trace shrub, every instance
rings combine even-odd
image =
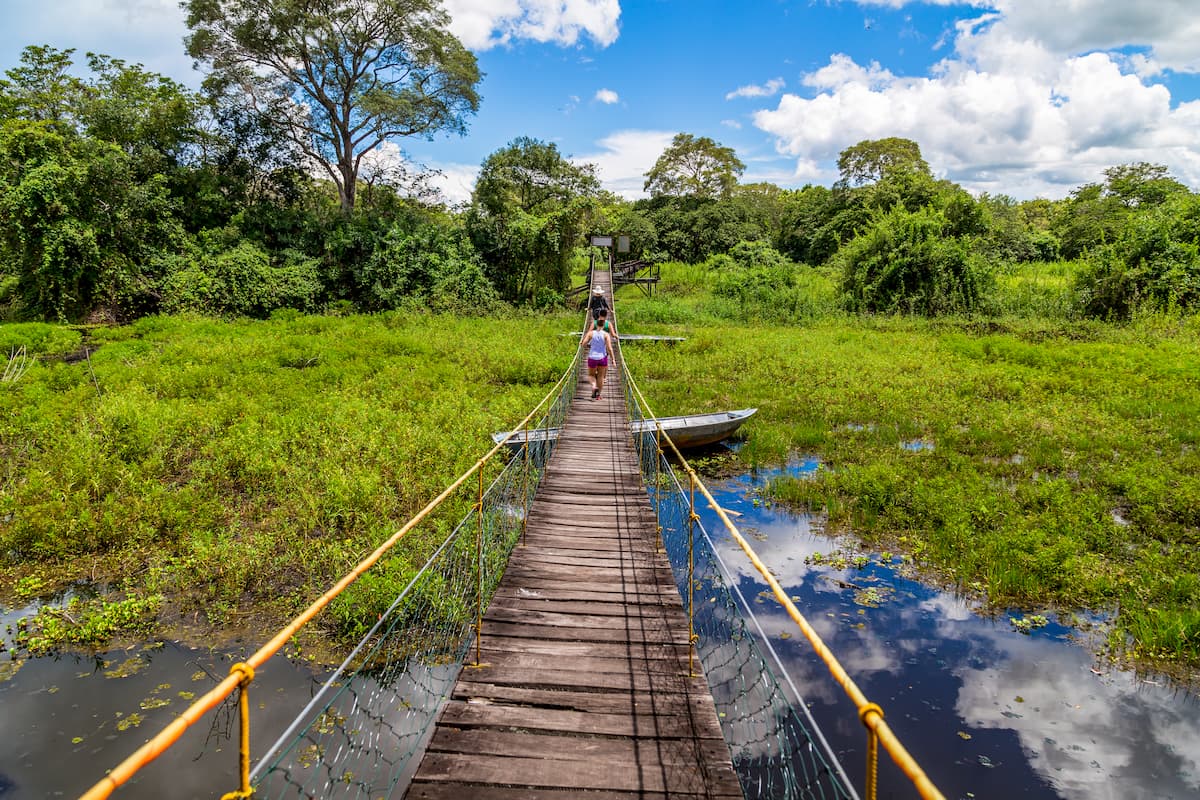
[[[230,249],[212,254],[203,254],[172,259],[175,268],[170,271],[164,283],[163,306],[169,312],[190,311],[209,314],[224,314],[263,317],[280,308],[310,309],[321,289],[318,273],[318,263],[295,251],[284,251],[276,263],[272,263],[269,255],[255,244],[244,242]]]
[[[426,225],[411,231],[398,227],[391,229],[358,275],[359,292],[368,310],[378,311],[398,308],[406,297],[428,298],[437,283],[448,274],[460,271],[462,264],[476,260],[476,253],[469,240],[460,231],[448,231],[435,225]]]
[[[1200,307],[1200,197],[1187,195],[1131,217],[1114,243],[1099,248],[1091,253],[1077,279],[1076,286],[1084,313],[1093,317],[1127,319],[1141,306],[1156,310]]]
[[[896,207],[876,218],[872,226],[844,246],[835,257],[842,270],[842,292],[851,308],[860,311],[934,315],[969,312],[977,308],[990,285],[991,276],[984,260],[972,249],[971,240],[946,236],[948,224],[943,212],[928,208],[912,212]]]
[[[501,303],[501,299],[495,287],[484,273],[482,266],[476,259],[448,264],[434,286],[430,296],[430,305],[435,311],[452,312],[465,315],[487,315],[497,310]]]

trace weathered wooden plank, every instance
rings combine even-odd
[[[609,714],[517,706],[474,703],[451,700],[444,709],[440,723],[454,727],[483,727],[535,731],[566,732],[591,736],[599,735],[620,736],[648,739],[667,738],[708,738],[723,742],[719,729],[705,731],[703,725],[695,725],[689,714],[643,713],[629,713]]]
[[[483,755],[469,756],[440,753],[428,753],[429,770],[421,776],[423,780],[430,781],[441,779],[462,782],[467,769],[492,784],[517,784],[542,788],[558,788],[580,790],[606,789],[694,794],[708,791],[703,776],[697,773],[694,765],[662,764],[653,766],[637,764],[628,769],[616,770],[610,763],[581,760],[562,760],[547,758],[526,758]]]
[[[681,620],[677,618],[671,619],[660,606],[659,613],[619,616],[571,613],[560,613],[534,609],[491,606],[484,617],[485,624],[504,622],[553,627],[560,629],[585,629],[590,631],[609,630],[624,631],[634,628],[644,631],[662,632],[669,633]]]
[[[583,598],[589,596],[589,592],[595,592],[590,596],[613,595],[621,595],[622,587],[611,581],[585,581],[560,576],[544,575],[539,577],[520,580],[514,576],[512,581],[506,586],[502,584],[499,591],[537,592],[547,596],[552,593]],[[678,594],[673,584],[655,583],[637,587],[626,587],[630,598],[640,598]],[[507,572],[504,580],[510,579]]]
[[[542,665],[561,669],[575,667],[580,659],[587,658],[617,659],[626,662],[626,669],[647,671],[648,667],[639,662],[650,661],[675,665],[674,672],[685,673],[687,668],[688,648],[685,644],[644,643],[632,642],[586,642],[552,641],[492,636],[481,649],[482,662],[497,665],[517,653],[525,657],[543,656]],[[461,680],[470,680],[469,676],[465,674]],[[611,668],[619,670],[619,665],[613,664]]]
[[[688,634],[686,626],[679,632],[667,631],[663,625],[650,628],[637,627],[621,628],[578,627],[562,628],[552,625],[541,625],[500,621],[492,621],[485,618],[483,628],[484,642],[489,633],[512,636],[524,629],[525,634],[531,637],[539,637],[549,640],[563,639],[577,641],[659,641],[666,640],[672,643],[686,643]]]
[[[675,665],[660,661],[655,668],[664,673],[674,665],[675,671],[670,674],[652,674],[646,671],[630,671],[631,665],[627,662],[623,665],[616,659],[576,659],[576,663],[564,664],[561,659],[555,660],[528,655],[513,654],[508,658],[501,656],[485,660],[485,665],[463,672],[476,680],[508,685],[556,687],[614,691],[665,691],[667,687],[680,685],[675,681],[683,680],[693,682],[688,691],[707,692],[703,677],[686,678],[686,659]]]
[[[469,703],[487,703],[495,705],[518,705],[538,709],[548,709],[607,714],[660,714],[681,715],[689,713],[692,704],[701,701],[681,692],[674,693],[583,691],[546,687],[531,687],[469,682],[464,680],[459,682],[453,690],[452,698]]]
[[[633,791],[629,792],[606,790],[587,792],[585,796],[575,789],[540,789],[527,786],[488,786],[447,781],[427,783],[423,781],[415,781],[406,796],[415,800],[492,800],[650,800],[667,800],[672,797],[681,800],[694,797],[742,797],[742,795],[721,795],[708,792],[686,793],[674,790],[670,795],[658,792]]]
[[[543,578],[549,579],[591,581],[602,585],[606,583],[619,586],[622,582],[637,581],[657,582],[661,585],[674,586],[674,575],[668,568],[660,566],[642,566],[632,563],[617,567],[593,567],[581,564],[524,563],[510,568],[514,579]]]
[[[646,748],[645,743],[629,738],[597,737],[579,737],[567,750],[563,749],[563,737],[553,735],[482,729],[459,729],[446,727],[438,729],[428,747],[432,751],[450,753],[524,756],[550,754],[561,760],[589,760],[612,763],[616,766],[637,762],[639,748]],[[712,759],[728,758],[727,744],[709,739],[694,740],[683,739],[679,740],[660,740],[654,743],[655,753],[665,764],[694,763],[698,755]]]
[[[676,615],[677,609],[669,610],[659,602],[631,602],[561,601],[507,596],[494,598],[491,608],[500,608],[522,611],[539,611],[566,614],[589,614],[608,617],[627,618],[657,617],[670,620],[674,624],[682,624]]]

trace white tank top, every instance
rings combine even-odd
[[[591,359],[601,359],[606,357],[607,351],[605,334],[598,330],[594,332],[590,341],[590,347],[588,357]]]

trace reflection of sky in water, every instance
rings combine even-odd
[[[1072,631],[1054,622],[1028,636],[1014,631],[1005,614],[995,619],[978,616],[968,601],[908,579],[878,564],[843,571],[805,565],[805,556],[833,551],[835,542],[812,529],[808,518],[754,503],[754,490],[776,473],[762,473],[711,485],[718,502],[741,515],[734,520],[753,546],[868,697],[882,706],[890,726],[947,797],[1001,797],[1010,794],[1033,798],[1179,798],[1200,796],[1200,703],[1195,696],[1105,667],[1072,638]],[[866,737],[851,704],[781,609],[770,599],[753,607],[829,740],[857,784],[861,779]],[[702,519],[748,599],[765,588],[738,547],[727,536],[712,510],[701,509]],[[907,780],[881,754],[881,792],[907,796]],[[836,581],[884,590],[885,600],[877,609],[854,604],[854,591]],[[792,467],[794,473],[815,470],[818,462],[810,460]]]

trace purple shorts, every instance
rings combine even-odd
[[[605,357],[598,359],[588,358],[587,365],[590,368],[608,367],[608,360],[606,355]]]

